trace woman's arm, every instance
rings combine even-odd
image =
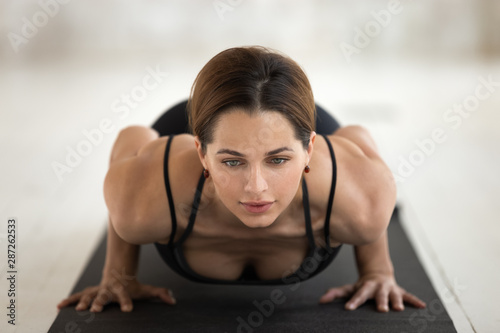
[[[354,245],[359,278],[356,283],[330,289],[320,298],[320,303],[328,303],[337,298],[350,297],[345,306],[347,310],[354,310],[369,299],[375,299],[378,311],[383,312],[389,311],[389,301],[394,310],[400,311],[404,309],[404,301],[418,308],[425,308],[425,303],[399,286],[394,277],[394,270],[389,252],[387,234],[387,226],[394,208],[396,191],[395,183],[392,174],[379,155],[378,150],[373,139],[365,129],[359,126],[349,126],[340,129],[334,134],[345,139],[352,143],[352,148],[359,151],[365,158],[361,159],[368,163],[367,168],[371,169],[370,176],[363,183],[372,183],[365,186],[357,186],[362,192],[361,196],[371,196],[371,200],[360,201],[365,204],[363,215],[368,218],[364,222],[372,225],[369,230],[373,234],[363,237],[365,241]],[[359,207],[359,201],[351,199],[351,204]],[[360,178],[366,177],[364,173]]]
[[[133,160],[148,143],[159,137],[157,133],[145,127],[133,126],[122,130],[116,140],[111,154],[110,165],[104,186],[104,191],[109,212],[106,256],[101,283],[97,286],[88,287],[81,291],[76,293],[61,301],[58,305],[59,309],[76,302],[76,310],[86,310],[90,305],[90,311],[99,313],[108,302],[119,302],[122,311],[131,311],[133,306],[132,300],[137,299],[157,297],[170,304],[176,304],[172,293],[167,289],[139,283],[136,278],[140,246],[126,241],[116,232],[115,225],[124,226],[128,221],[121,220],[127,215],[116,210],[131,205],[126,194],[118,191],[127,192],[125,187],[120,187],[117,183],[125,184],[123,171],[131,171],[122,167]]]
[[[120,132],[112,150],[109,169],[104,180],[104,197],[114,229],[120,238],[132,244],[141,244],[150,243],[159,239],[159,234],[166,238],[170,233],[170,225],[167,221],[158,219],[151,215],[156,211],[150,207],[153,198],[160,196],[163,189],[158,186],[158,180],[163,178],[163,153],[165,149],[165,137],[158,139],[158,133],[150,128],[139,126],[130,126]],[[169,208],[165,213],[169,216]]]
[[[330,230],[336,230],[335,241],[355,245],[370,244],[377,240],[387,228],[396,201],[396,188],[394,179],[390,170],[380,156],[374,141],[367,130],[360,126],[346,126],[338,130],[330,137],[337,157],[337,172],[338,176],[334,202],[333,212],[330,223]]]

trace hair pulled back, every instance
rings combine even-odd
[[[189,117],[189,122],[193,135],[198,136],[204,152],[206,152],[206,145],[212,142],[214,129],[218,119],[226,112],[237,108],[252,115],[258,112],[272,111],[281,113],[293,126],[296,138],[302,142],[305,149],[308,145],[311,131],[315,130],[315,105],[311,87],[306,75],[297,63],[288,57],[270,49],[258,46],[231,48],[220,52],[207,63],[198,74],[193,84],[187,106]]]

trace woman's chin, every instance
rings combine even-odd
[[[251,217],[246,216],[244,217],[240,217],[240,219],[241,223],[250,228],[256,229],[257,228],[264,228],[268,227],[272,225],[276,219],[271,216],[267,216]]]

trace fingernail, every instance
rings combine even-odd
[[[350,303],[349,302],[346,306],[348,310],[354,310],[354,304]]]
[[[383,312],[388,312],[389,310],[387,306],[382,306],[381,308]]]
[[[131,311],[131,306],[129,305],[125,305],[124,307],[123,305],[122,311],[127,312]]]
[[[171,297],[171,298],[173,302],[173,304],[176,304],[177,303],[175,298],[173,297]]]

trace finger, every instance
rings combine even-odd
[[[82,292],[81,292],[74,294],[67,298],[61,301],[57,306],[59,309],[67,306],[78,301],[81,297]]]
[[[131,312],[133,308],[133,304],[131,299],[128,293],[124,291],[117,293],[118,303],[119,301],[120,307],[122,312]]]
[[[106,288],[100,288],[94,300],[90,309],[91,312],[101,312],[104,306],[113,300],[114,300],[113,294]]]
[[[354,289],[354,285],[345,285],[344,286],[333,288],[331,288],[320,298],[319,302],[321,303],[325,303],[332,302],[334,299],[339,298],[347,297],[349,296],[353,293]]]
[[[408,303],[418,308],[424,308],[426,307],[426,303],[421,300],[417,297],[411,294],[406,292],[403,296],[403,301]]]
[[[392,290],[389,295],[390,301],[393,309],[397,311],[403,311],[404,309],[403,296],[398,292],[394,290]]]
[[[362,285],[362,287],[358,289],[351,299],[346,303],[345,308],[348,310],[355,310],[357,307],[366,302],[367,299],[373,296],[376,284],[369,282],[367,282]]]
[[[388,302],[388,298],[389,292],[387,287],[383,286],[382,286],[380,290],[377,292],[376,297],[377,310],[381,312],[387,312],[389,311]]]
[[[165,302],[174,305],[172,304],[176,304],[176,300],[174,296],[172,291],[165,288],[156,288],[153,293],[153,296],[158,297]]]
[[[149,285],[145,285],[144,288],[144,293],[143,297],[145,298],[156,297],[160,298],[163,301],[170,304],[176,304],[176,300],[173,295],[172,291],[171,291],[166,288],[160,288]]]
[[[75,309],[78,311],[81,311],[87,309],[89,305],[92,300],[93,296],[92,294],[86,293],[88,294],[84,294],[81,298]]]

